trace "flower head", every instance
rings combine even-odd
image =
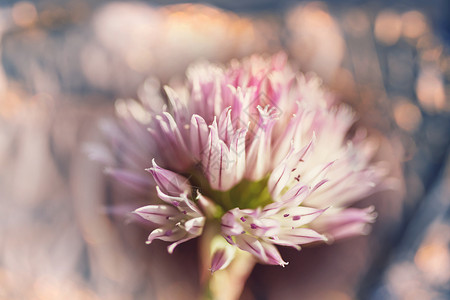
[[[242,61],[232,61],[227,67],[206,63],[195,64],[188,69],[186,83],[180,87],[164,87],[167,102],[161,105],[161,111],[153,111],[147,103],[122,102],[121,113],[123,126],[112,129],[110,135],[123,153],[122,164],[111,173],[146,198],[150,205],[139,208],[134,213],[158,226],[148,237],[148,243],[156,239],[172,242],[169,252],[182,242],[202,235],[205,226],[217,227],[217,236],[229,243],[222,243],[213,250],[211,270],[215,271],[227,266],[238,249],[249,252],[261,262],[283,266],[287,264],[280,256],[276,246],[288,246],[300,249],[301,245],[366,233],[367,225],[375,220],[373,209],[346,208],[371,193],[385,175],[383,169],[370,163],[375,148],[362,129],[349,139],[348,131],[355,121],[355,114],[348,106],[335,104],[333,97],[322,88],[320,78],[294,73],[282,53],[268,58],[253,56]],[[153,158],[152,167],[148,170],[153,176],[153,182],[142,171]],[[147,192],[150,186],[154,187],[156,195]]]

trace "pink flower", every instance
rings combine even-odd
[[[212,258],[212,272],[227,266],[236,251],[229,251],[230,247],[249,252],[261,262],[268,264],[286,265],[276,246],[288,246],[299,249],[301,245],[367,233],[367,224],[374,221],[373,209],[346,208],[372,192],[385,176],[385,169],[369,163],[376,148],[361,128],[351,139],[347,134],[356,116],[348,106],[335,104],[332,96],[322,88],[320,79],[293,72],[282,53],[269,58],[254,56],[242,61],[232,61],[227,67],[206,63],[195,64],[188,69],[186,84],[174,88],[164,87],[168,103],[160,105],[161,110],[154,112],[149,104],[133,102],[122,103],[121,111],[123,126],[110,130],[112,139],[122,147],[124,165],[110,172],[118,179],[133,187],[135,192],[143,193],[151,186],[155,187],[158,196],[147,200],[153,204],[136,209],[135,213],[158,226],[149,236],[148,243],[155,239],[173,242],[169,249],[169,253],[180,243],[202,235],[204,226],[213,226],[226,242],[215,248]],[[153,183],[142,172],[146,162],[153,159],[153,167],[149,169],[153,176]]]

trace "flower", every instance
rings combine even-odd
[[[175,247],[181,243],[189,240],[198,236],[202,233],[203,226],[205,222],[205,218],[197,206],[189,197],[191,191],[191,187],[183,177],[173,172],[160,168],[153,160],[153,167],[149,169],[153,176],[157,184],[156,188],[159,199],[165,202],[166,204],[144,206],[134,211],[138,215],[145,219],[162,226],[151,232],[146,243],[150,244],[154,239],[175,242],[168,247],[169,253],[172,253]]]
[[[126,184],[137,194],[151,204],[134,210],[138,216],[158,226],[148,237],[148,243],[156,239],[172,242],[169,252],[181,243],[201,235],[208,225],[216,231],[212,252],[211,272],[223,269],[233,260],[237,248],[250,253],[262,263],[286,266],[276,246],[289,246],[298,249],[305,244],[322,242],[367,233],[367,224],[372,223],[376,216],[372,207],[361,209],[347,207],[378,189],[386,174],[386,169],[370,162],[377,147],[363,129],[357,129],[352,137],[348,131],[357,118],[348,106],[336,103],[332,95],[323,88],[318,77],[293,72],[284,53],[269,57],[255,56],[223,66],[203,62],[192,65],[187,71],[185,85],[164,88],[167,101],[155,96],[153,102],[162,101],[159,106],[146,100],[141,103],[132,100],[119,102],[117,106],[121,125],[110,125],[105,126],[120,156],[121,163],[109,170],[113,177]],[[153,176],[153,181],[142,171],[151,159],[152,167],[148,170]],[[157,194],[149,192],[153,186]]]

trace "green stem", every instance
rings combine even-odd
[[[205,230],[201,238],[200,260],[201,264],[200,267],[202,271],[201,276],[201,281],[203,285],[203,293],[200,299],[207,300],[238,300],[245,286],[245,284],[256,262],[250,253],[237,249],[233,260],[228,267],[223,270],[216,271],[213,275],[209,271],[211,260],[211,255],[210,251],[212,239],[217,236],[218,228],[213,226],[205,227]]]

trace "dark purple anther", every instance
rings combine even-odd
[[[242,217],[239,219],[243,222],[247,221],[246,220],[246,218]]]
[[[293,218],[293,222],[294,221],[300,220],[301,216],[299,215],[295,216],[293,216],[292,220]]]
[[[290,215],[288,214],[287,213],[282,216],[287,217]]]
[[[258,227],[258,226],[252,223],[250,226],[252,229],[257,229]]]

